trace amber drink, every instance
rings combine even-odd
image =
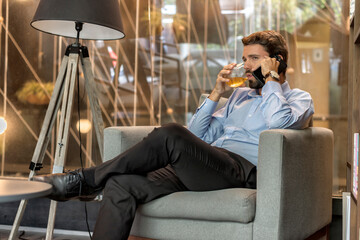
[[[234,88],[238,87],[244,84],[244,83],[247,79],[245,72],[246,74],[246,72],[244,68],[244,64],[242,63],[238,64],[237,64],[233,69],[229,77],[229,82],[227,82],[227,85]]]

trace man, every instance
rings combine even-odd
[[[269,56],[278,55],[286,62],[288,57],[288,53],[285,41],[281,35],[273,31],[264,31],[255,33],[243,39],[244,46],[243,57],[250,88],[244,87],[235,89],[225,106],[215,113],[214,111],[220,98],[229,88],[226,84],[229,75],[235,64],[230,64],[224,67],[219,73],[214,90],[197,111],[191,121],[188,129],[176,124],[168,124],[154,130],[142,141],[124,153],[96,167],[82,169],[63,174],[57,174],[42,176],[35,176],[33,180],[50,182],[53,186],[53,191],[49,198],[61,201],[77,198],[92,198],[98,190],[105,190],[94,232],[93,239],[127,239],[129,234],[138,204],[146,203],[156,198],[178,191],[205,191],[237,187],[256,188],[256,170],[259,135],[263,130],[275,128],[305,128],[314,112],[312,100],[309,94],[297,89],[291,90],[285,79],[285,73],[277,74],[279,62]],[[260,85],[252,75],[253,71],[260,66],[265,77],[265,86]]]

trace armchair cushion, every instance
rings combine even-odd
[[[139,207],[138,212],[144,216],[160,218],[168,218],[191,219],[214,221],[227,221],[244,223],[248,223],[254,220],[255,215],[256,195],[256,190],[250,189],[240,189],[235,188],[231,189],[227,189],[214,191],[200,192],[177,192],[152,201]]]

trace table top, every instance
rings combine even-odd
[[[13,179],[0,179],[0,203],[5,202],[18,201],[22,199],[27,199],[45,196],[51,192],[52,186],[49,184],[41,182],[23,180]]]

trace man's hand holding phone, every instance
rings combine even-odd
[[[261,61],[261,69],[262,75],[263,75],[265,79],[265,83],[268,81],[278,81],[278,78],[277,80],[273,78],[269,77],[266,78],[265,76],[272,71],[278,72],[278,68],[280,64],[275,58],[265,57],[264,60]]]
[[[280,74],[286,70],[287,66],[287,65],[278,54],[277,56],[269,57],[265,57],[265,58],[261,63],[260,67],[255,70],[252,74],[262,87],[265,83],[269,80],[273,81],[279,79],[279,74]]]

